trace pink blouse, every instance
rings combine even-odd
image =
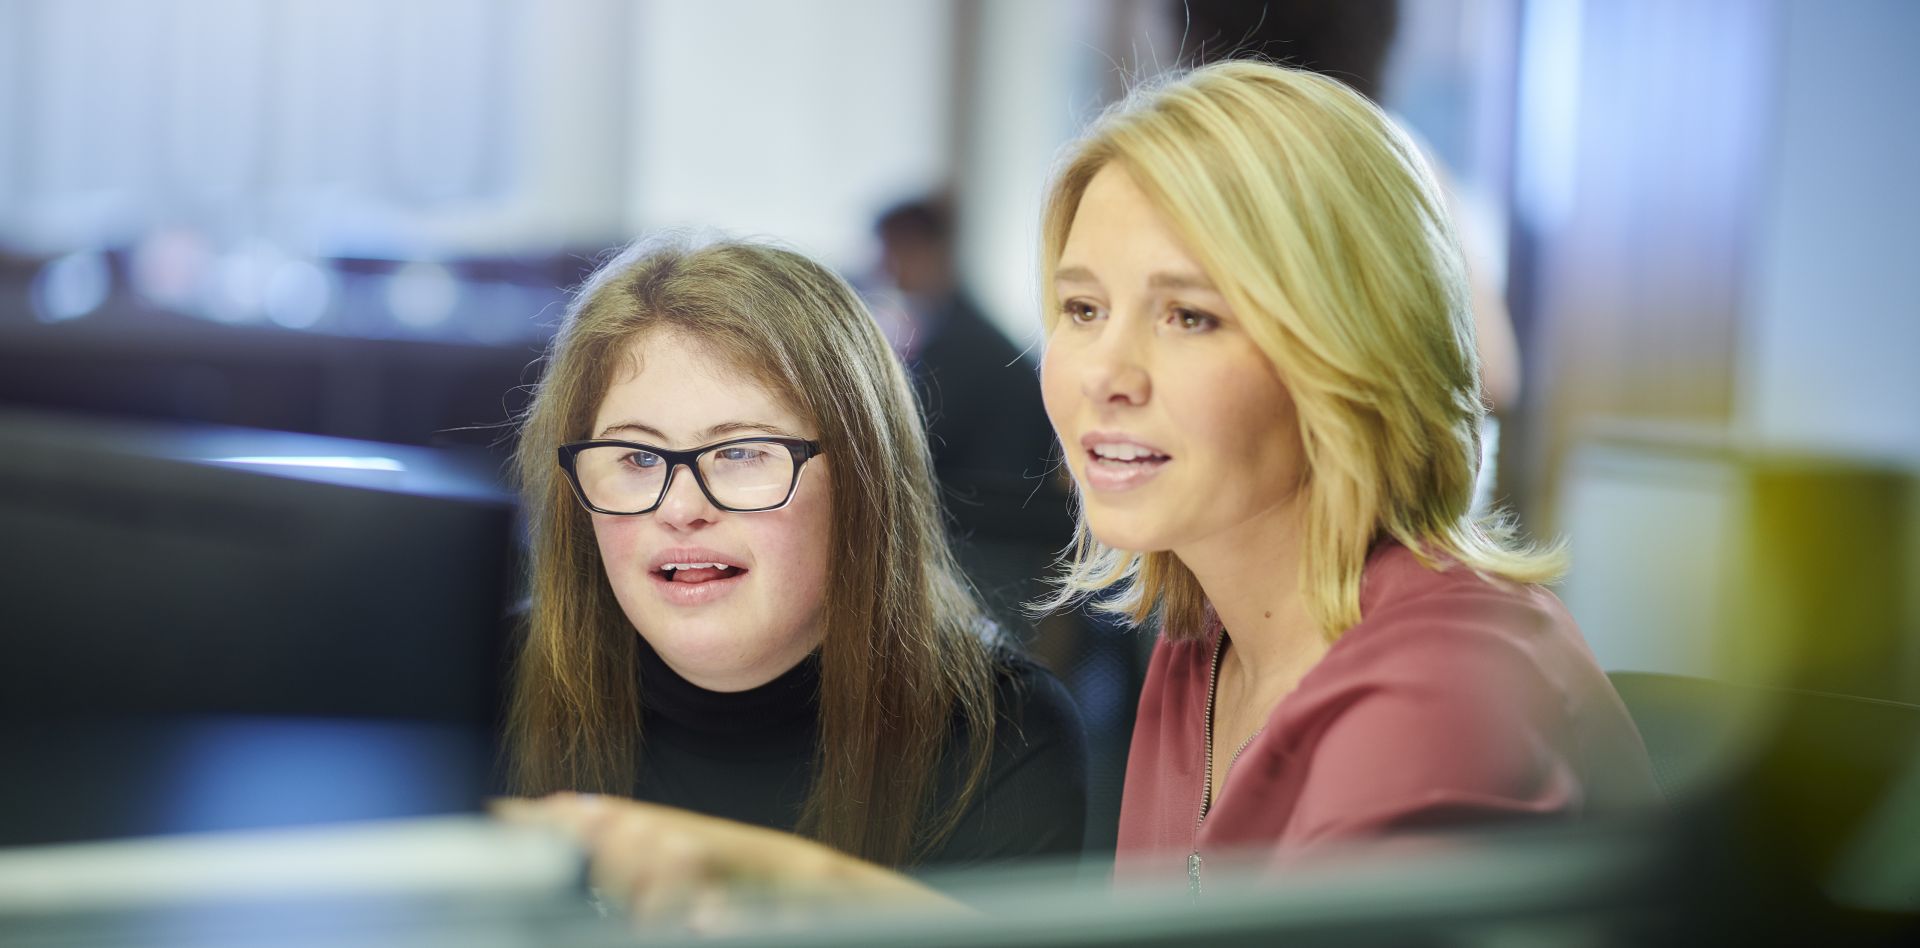
[[[1562,603],[1545,589],[1483,579],[1462,566],[1432,571],[1396,542],[1377,545],[1365,564],[1360,595],[1362,616],[1272,712],[1264,729],[1241,753],[1201,822],[1206,750],[1203,736],[1211,666],[1219,629],[1195,641],[1157,643],[1144,684],[1129,758],[1120,819],[1116,881],[1196,884],[1206,855],[1231,850],[1278,866],[1321,844],[1519,816],[1582,814],[1657,800],[1643,741]]]

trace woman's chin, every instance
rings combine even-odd
[[[647,641],[670,669],[689,682],[706,690],[718,692],[744,691],[765,684],[791,669],[807,651],[797,645],[787,649],[768,642],[764,647],[743,649],[738,641],[719,635],[703,635],[693,630],[676,630],[678,634],[650,634]],[[784,656],[799,649],[795,660],[787,661]]]
[[[1129,553],[1143,554],[1166,551],[1172,548],[1169,532],[1154,525],[1140,522],[1137,518],[1118,516],[1103,517],[1090,512],[1087,519],[1089,530],[1097,541],[1107,547]]]

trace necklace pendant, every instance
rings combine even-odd
[[[1190,897],[1198,897],[1201,893],[1201,883],[1200,870],[1202,862],[1202,856],[1197,851],[1190,853],[1187,863],[1189,893]]]

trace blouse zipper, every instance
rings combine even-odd
[[[1188,858],[1188,879],[1190,896],[1197,897],[1201,891],[1200,871],[1202,859],[1197,847],[1198,833],[1210,809],[1213,792],[1212,770],[1213,764],[1213,722],[1218,682],[1218,668],[1226,640],[1226,634],[1223,628],[1214,650],[1209,669],[1209,687],[1203,722],[1203,740],[1205,748],[1205,767],[1202,775],[1203,787],[1202,799],[1195,825],[1195,844]],[[1230,773],[1237,760],[1264,729],[1263,724],[1241,744],[1229,761],[1225,773]]]

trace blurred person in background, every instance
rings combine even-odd
[[[942,197],[928,197],[897,204],[879,215],[874,228],[881,245],[881,270],[902,298],[901,323],[890,333],[897,351],[908,366],[927,417],[928,440],[937,477],[960,491],[984,478],[1014,487],[1045,472],[1053,439],[1045,423],[1035,367],[994,325],[959,283],[951,202]]]
[[[557,335],[522,430],[517,463],[532,533],[531,606],[513,688],[509,764],[515,792],[588,791],[701,812],[733,831],[761,833],[891,867],[967,863],[1079,850],[1085,810],[1084,743],[1077,714],[1059,682],[1005,642],[983,614],[948,552],[912,391],[872,318],[846,283],[815,262],[784,250],[744,242],[637,245],[604,265],[579,291]],[[596,874],[632,855],[671,852],[629,833],[599,848]]]
[[[1053,636],[1034,635],[1024,605],[1046,592],[1042,577],[1071,534],[1064,479],[1057,476],[1058,465],[1040,397],[1037,366],[995,326],[960,282],[955,247],[956,234],[952,202],[942,194],[895,204],[878,216],[873,228],[880,245],[879,269],[882,281],[898,294],[879,294],[875,308],[884,331],[907,368],[922,406],[928,443],[961,566],[999,623],[1062,669],[1071,663],[1070,626],[1056,622]]]
[[[1282,870],[1334,846],[1526,819],[1565,819],[1632,809],[1658,799],[1640,736],[1563,606],[1544,586],[1563,570],[1563,553],[1522,544],[1500,525],[1470,517],[1482,399],[1463,264],[1436,183],[1415,145],[1376,107],[1344,85],[1309,72],[1248,62],[1219,64],[1135,93],[1074,146],[1048,197],[1042,229],[1047,336],[1042,392],[1079,492],[1083,522],[1054,606],[1083,597],[1161,631],[1139,707],[1122,806],[1117,880],[1199,892],[1215,854]],[[858,894],[935,907],[941,897],[875,866],[720,827],[557,798],[526,811],[600,844],[671,831],[676,859],[633,854],[610,886],[642,914],[673,917],[726,905],[748,891],[795,905]]]

